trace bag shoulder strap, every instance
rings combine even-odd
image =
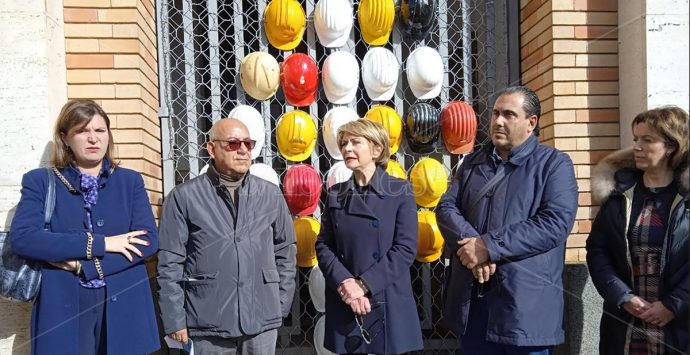
[[[55,196],[55,175],[51,168],[46,168],[48,177],[48,183],[46,196],[44,208],[44,229],[48,230],[52,216],[54,210],[56,197]]]
[[[508,168],[507,164],[503,169],[501,169],[495,174],[493,178],[488,181],[471,202],[469,205],[469,208],[473,208],[491,189],[505,177],[507,177],[513,171],[510,168],[510,172],[507,172]]]
[[[56,167],[52,167],[51,169],[55,176],[57,176],[60,180],[63,183],[70,193],[75,194],[79,193],[74,188],[60,172]]]

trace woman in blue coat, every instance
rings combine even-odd
[[[415,258],[417,242],[417,212],[410,185],[407,181],[391,177],[384,171],[390,152],[387,133],[380,124],[362,119],[343,125],[338,131],[338,141],[345,164],[354,172],[351,180],[330,187],[321,220],[322,228],[316,243],[317,258],[326,281],[325,329],[324,346],[335,353],[357,353],[398,354],[421,349],[423,345],[419,320],[412,290],[409,270]]]
[[[13,251],[18,255],[43,262],[41,287],[34,303],[31,324],[32,354],[145,354],[159,349],[158,331],[144,259],[157,251],[157,232],[151,208],[141,175],[131,170],[119,167],[112,160],[113,142],[108,115],[92,100],[69,101],[63,108],[57,120],[54,135],[55,148],[52,163],[55,168],[51,173],[45,169],[35,169],[25,174],[22,181],[21,199],[17,207],[9,236]],[[43,229],[43,212],[49,174],[56,174],[56,202],[48,232]]]

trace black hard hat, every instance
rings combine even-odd
[[[432,152],[435,148],[435,144],[438,138],[440,130],[439,122],[440,110],[427,103],[416,103],[410,107],[406,116],[406,123],[407,139],[408,145],[413,152],[424,154]]]
[[[418,40],[422,39],[427,36],[427,35],[435,23],[437,17],[436,13],[437,5],[437,0],[401,0],[400,5],[399,17],[403,32],[407,36],[413,39]]]

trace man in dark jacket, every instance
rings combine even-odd
[[[278,329],[289,312],[295,288],[296,254],[294,229],[286,203],[278,187],[248,173],[254,141],[250,139],[246,126],[236,119],[222,119],[212,126],[207,149],[213,160],[208,172],[176,187],[166,198],[160,224],[160,250],[158,256],[159,301],[165,333],[175,340],[187,343],[188,337],[192,338],[195,350],[200,353],[247,354],[274,354]]]
[[[450,189],[442,198],[436,210],[439,226],[445,239],[447,251],[452,252],[450,271],[446,281],[444,315],[447,324],[458,332],[464,354],[551,354],[555,345],[564,342],[562,277],[566,239],[572,228],[578,204],[578,192],[572,162],[566,154],[541,144],[537,140],[540,105],[538,96],[526,87],[518,86],[505,89],[497,94],[491,121],[491,144],[465,158],[454,178]]]

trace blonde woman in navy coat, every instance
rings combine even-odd
[[[52,162],[66,183],[56,178],[56,201],[49,231],[43,231],[43,210],[49,172],[45,169],[35,169],[25,174],[22,181],[21,199],[17,207],[9,236],[13,251],[19,255],[43,262],[41,287],[34,303],[31,324],[32,354],[146,354],[159,349],[158,331],[144,258],[151,256],[157,251],[158,242],[155,222],[141,175],[134,171],[119,167],[112,160],[113,143],[108,115],[92,100],[69,101],[63,108],[57,121],[54,133],[55,150]]]
[[[326,281],[325,334],[324,346],[330,351],[341,354],[350,353],[397,354],[422,349],[423,345],[419,320],[411,286],[410,269],[416,253],[417,239],[417,212],[410,185],[407,181],[391,177],[385,171],[390,152],[387,133],[381,125],[369,120],[361,119],[343,125],[338,131],[337,137],[345,165],[353,171],[352,179],[330,187],[321,219],[321,231],[316,243],[317,258]]]

